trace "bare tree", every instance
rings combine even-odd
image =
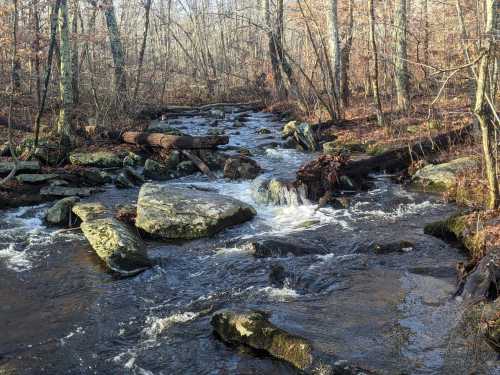
[[[407,0],[396,0],[395,3],[394,28],[394,35],[395,45],[394,56],[395,76],[395,80],[397,100],[397,109],[400,111],[407,111],[410,105],[409,86],[408,58],[407,47]]]
[[[479,123],[482,135],[483,151],[488,182],[489,192],[488,209],[495,209],[499,207],[499,192],[498,179],[496,171],[496,162],[497,146],[495,134],[495,120],[492,104],[487,102],[488,84],[488,78],[489,72],[493,69],[495,56],[497,52],[496,32],[497,20],[497,0],[486,0],[486,23],[485,38],[483,46],[484,53],[480,61],[477,80],[476,99],[474,110],[475,115]]]

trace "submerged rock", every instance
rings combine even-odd
[[[249,205],[233,198],[210,192],[164,186],[149,183],[142,186],[139,194],[137,212],[136,226],[156,238],[171,239],[192,239],[212,235],[227,227],[245,222],[253,218],[257,212]]]
[[[288,239],[277,237],[271,237],[267,238],[255,239],[243,243],[242,247],[252,252],[254,256],[259,258],[270,257],[299,256],[304,256],[316,254],[326,254],[327,250],[301,241]]]
[[[299,369],[304,370],[310,367],[313,362],[313,349],[311,343],[307,340],[301,337],[289,333],[277,327],[270,322],[267,315],[261,312],[250,312],[240,313],[229,311],[223,311],[214,315],[211,321],[211,324],[220,339],[227,343],[234,345],[244,345],[259,351],[263,351],[276,358],[287,362]]]
[[[103,168],[120,168],[123,164],[123,160],[116,154],[112,152],[106,151],[99,151],[95,152],[78,152],[72,153],[69,157],[71,164],[81,166],[85,166]]]
[[[370,246],[370,250],[377,254],[405,253],[413,250],[415,246],[414,243],[407,241],[403,240],[403,241],[392,242],[386,243],[375,243]]]
[[[109,210],[102,204],[98,202],[92,203],[81,203],[75,204],[72,208],[72,212],[83,222],[108,217],[110,214]]]
[[[16,173],[38,173],[40,170],[40,163],[37,161],[18,161],[18,167]],[[14,162],[8,161],[0,161],[0,175],[8,175],[13,169],[15,165]]]
[[[245,156],[239,156],[235,157],[231,157],[226,160],[224,167],[224,177],[230,179],[234,180],[243,179],[253,179],[257,177],[260,173],[261,169],[257,162]]]
[[[451,162],[434,165],[428,165],[416,172],[413,177],[413,181],[421,185],[437,190],[445,190],[456,187],[457,179],[461,173],[464,173],[468,170],[478,168],[479,162],[475,157],[465,157],[449,161]]]
[[[105,263],[109,269],[123,276],[133,276],[143,271],[151,266],[151,263],[147,256],[145,246],[139,237],[125,224],[113,218],[106,218],[86,221],[81,224],[81,228],[83,233],[96,253]]]
[[[70,220],[70,216],[73,206],[79,201],[79,197],[67,197],[69,198],[64,198],[58,201],[51,207],[47,211],[45,218],[47,223],[51,225],[67,225]]]

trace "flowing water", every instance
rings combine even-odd
[[[455,284],[455,262],[465,257],[459,250],[423,233],[423,224],[448,216],[455,208],[441,203],[435,197],[407,191],[391,182],[389,176],[374,176],[375,188],[354,197],[348,209],[317,208],[314,204],[265,205],[255,201],[255,190],[261,180],[270,177],[291,178],[299,167],[315,155],[279,148],[281,123],[271,115],[251,112],[244,128],[231,127],[236,113],[231,113],[219,124],[231,137],[230,149],[241,147],[249,148],[266,172],[256,181],[232,182],[221,179],[209,183],[204,176],[196,175],[165,183],[214,190],[252,204],[259,212],[253,221],[226,230],[212,238],[180,243],[148,243],[148,251],[156,266],[134,278],[116,279],[106,272],[79,231],[62,232],[46,227],[42,221],[47,205],[3,211],[0,220],[0,372],[15,369],[22,374],[291,374],[296,372],[286,364],[265,357],[257,358],[242,350],[228,347],[214,337],[209,321],[212,313],[220,308],[257,309],[272,312],[272,321],[284,329],[310,339],[318,350],[385,373],[438,374],[468,374],[468,352],[455,326],[463,308],[452,296]],[[276,235],[308,242],[312,246],[322,249],[325,255],[256,259],[234,239]],[[138,190],[118,191],[111,187],[91,199],[110,204],[136,201]],[[205,117],[187,117],[174,120],[172,125],[192,134],[205,134],[210,127]],[[402,253],[378,255],[368,250],[371,244],[403,241],[414,243]],[[277,286],[270,278],[271,269],[283,266],[287,278]],[[485,361],[485,372],[495,372],[494,363]],[[271,135],[257,135],[261,126],[270,129]]]

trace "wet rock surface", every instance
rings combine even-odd
[[[78,197],[67,197],[69,198],[64,198],[58,201],[52,206],[47,210],[46,216],[46,220],[48,224],[53,225],[62,225],[64,226],[70,224],[70,216],[73,206],[81,199]]]
[[[236,199],[213,193],[187,189],[174,188],[152,184],[145,184],[139,193],[136,223],[137,227],[154,237],[165,239],[191,239],[213,235],[226,227],[242,223],[254,217],[256,212],[252,207]]]
[[[456,159],[446,163],[434,165],[428,165],[416,172],[413,177],[413,181],[418,184],[437,190],[444,190],[454,188],[461,173],[465,173],[469,170],[475,169],[479,166],[479,162],[476,158],[470,157],[466,157],[464,158]]]

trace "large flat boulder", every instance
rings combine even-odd
[[[127,225],[114,218],[104,218],[84,222],[80,225],[83,233],[96,253],[104,262],[109,269],[123,276],[133,276],[143,271],[152,265],[148,258],[144,243]]]
[[[123,166],[123,160],[116,154],[112,152],[106,151],[98,151],[94,152],[77,152],[70,154],[69,159],[71,164],[81,166],[95,167],[102,168],[117,168]]]
[[[436,190],[445,190],[456,187],[457,179],[461,173],[466,173],[466,171],[477,168],[479,165],[478,159],[471,157],[464,157],[462,158],[456,159],[449,162],[435,165],[428,165],[416,172],[413,177],[413,181],[421,185],[432,188]]]
[[[227,227],[245,222],[253,218],[256,214],[254,208],[247,204],[233,198],[211,192],[147,183],[141,188],[138,200],[136,226],[155,238],[168,239],[193,239],[212,235]]]
[[[247,312],[241,313],[229,311],[223,311],[214,315],[211,321],[212,326],[220,339],[227,343],[234,345],[244,345],[259,351],[263,351],[276,358],[287,362],[301,370],[306,370],[313,364],[313,349],[311,343],[307,340],[301,337],[289,333],[277,327],[270,322],[265,314],[261,312]]]

